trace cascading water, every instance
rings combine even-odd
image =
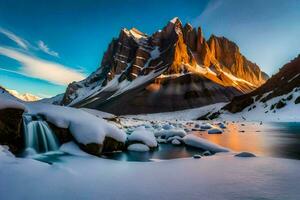
[[[58,150],[59,146],[58,140],[48,125],[46,121],[45,121],[39,116],[28,115],[24,115],[23,117],[24,127],[26,154],[43,153],[50,151],[54,151]]]

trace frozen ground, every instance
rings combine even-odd
[[[89,156],[65,157],[62,162],[51,165],[33,160],[8,157],[4,155],[0,156],[0,199],[45,199],[157,199],[212,199],[216,200],[237,199],[260,199],[291,200],[300,199],[300,192],[298,188],[300,177],[299,171],[300,161],[296,160],[269,158],[262,157],[254,158],[238,158],[228,153],[198,159],[178,159],[159,162],[126,162],[103,159]]]

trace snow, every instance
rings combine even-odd
[[[178,19],[179,21],[179,18],[177,17],[175,17],[171,20],[169,21],[174,24],[175,24]]]
[[[174,145],[180,145],[182,143],[177,139],[173,139],[171,143]]]
[[[135,143],[137,144],[132,144],[128,146],[127,150],[131,151],[135,151],[142,152],[150,151],[150,149],[147,145],[143,144]]]
[[[110,113],[105,112],[93,109],[85,108],[79,108],[82,110],[89,113],[90,114],[91,114],[97,117],[109,119],[117,117],[116,116]]]
[[[183,138],[183,140],[185,144],[193,147],[200,148],[204,150],[207,150],[215,153],[222,152],[226,152],[230,151],[226,148],[222,147],[207,140],[199,137],[193,134],[189,134]]]
[[[300,122],[300,117],[299,112],[300,108],[300,104],[294,104],[296,98],[300,96],[300,90],[297,91],[297,87],[292,91],[284,95],[275,97],[269,100],[264,103],[259,100],[269,95],[272,91],[266,93],[259,99],[239,113],[232,113],[222,110],[221,109],[221,114],[218,119],[219,120],[224,121],[222,120],[229,121],[242,121],[246,120],[248,121],[279,122]],[[271,106],[281,100],[286,98],[291,95],[294,97],[290,100],[285,100],[286,105],[283,108],[271,110]]]
[[[164,136],[167,140],[170,137],[176,136],[183,137],[187,134],[186,133],[183,129],[171,129],[167,130],[164,130],[158,131],[154,133],[156,137],[159,137]]]
[[[141,142],[145,144],[150,147],[157,147],[157,142],[155,137],[153,133],[145,128],[146,127],[137,127],[128,137],[128,141],[136,141]]]
[[[210,105],[197,108],[183,110],[179,111],[171,112],[167,112],[151,114],[130,115],[127,115],[123,117],[130,118],[140,119],[147,120],[154,120],[152,119],[159,120],[190,120],[197,119],[197,118],[206,114],[209,112],[213,112],[217,111],[227,104],[225,103],[215,103],[217,104],[212,104]]]
[[[252,159],[243,159],[228,155],[214,156],[198,158],[179,159],[157,162],[124,162],[91,157],[61,157],[62,161],[51,165],[28,159],[14,158],[0,159],[0,199],[42,199],[78,199],[130,199],[134,200],[143,199],[172,199],[176,200],[185,199],[208,199],[221,200],[244,199],[257,199],[290,200],[299,199],[300,195],[298,187],[300,178],[299,169],[300,161],[287,159],[257,157]]]
[[[60,148],[59,147],[59,151],[70,154],[70,155],[79,156],[89,156],[87,157],[93,156],[83,151],[73,142],[69,142],[67,143],[62,144]]]
[[[100,118],[88,113],[88,112],[78,109],[69,107],[59,106],[43,103],[39,103],[35,102],[31,103],[27,103],[19,101],[5,92],[0,94],[0,109],[11,108],[23,109],[27,114],[40,115],[45,117],[46,121],[50,122],[58,127],[63,128],[68,128],[75,139],[79,142],[83,144],[87,144],[92,143],[102,144],[105,138],[106,137],[110,137],[120,142],[125,143],[127,137],[126,133],[122,130]]]
[[[37,103],[31,103],[28,107],[28,113],[32,114],[45,116],[46,120],[61,128],[68,128],[74,137],[77,141],[83,144],[87,144],[92,143],[102,144],[105,138],[106,137],[110,137],[115,139],[120,142],[126,142],[126,133],[115,126],[109,123],[104,120],[79,109],[68,107],[59,106]]]
[[[202,123],[204,124],[200,125],[200,129],[204,129],[204,130],[213,128],[213,126],[209,123]]]
[[[6,89],[9,93],[21,100],[24,101],[36,101],[41,99],[41,98],[35,95],[28,93],[24,93],[22,94],[15,90],[7,89]]]
[[[3,98],[3,96],[4,95],[0,94],[0,111],[1,109],[12,108],[25,110],[26,109],[24,105],[24,104],[17,100],[12,98],[8,98],[10,97]]]

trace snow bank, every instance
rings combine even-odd
[[[153,147],[157,147],[157,142],[155,137],[153,133],[145,128],[146,127],[137,127],[128,137],[128,141],[136,141],[141,142],[152,148]]]
[[[62,144],[62,146],[58,149],[62,152],[77,156],[90,156],[88,157],[93,156],[83,151],[73,142],[69,142],[67,143]]]
[[[208,140],[204,139],[192,134],[189,134],[183,138],[183,140],[185,144],[193,147],[200,148],[204,150],[207,150],[215,153],[222,152],[226,152],[230,151],[228,149],[213,143],[209,142]]]
[[[159,120],[193,120],[198,118],[210,112],[212,113],[217,111],[227,104],[225,103],[216,103],[218,104],[214,104],[197,108],[192,109],[188,109],[179,111],[171,112],[167,112],[151,114],[130,115],[123,116],[127,118],[132,118],[148,120],[154,120],[152,119]]]
[[[26,106],[22,103],[19,101],[13,99],[7,98],[3,98],[3,96],[0,96],[0,110],[3,109],[9,108],[13,108],[17,109],[26,110]]]
[[[105,138],[106,137],[110,137],[120,142],[126,142],[126,133],[115,126],[109,123],[102,119],[92,115],[82,110],[69,107],[58,106],[47,104],[36,103],[32,103],[28,108],[28,113],[32,114],[45,116],[46,120],[61,128],[68,128],[74,137],[77,141],[83,144],[87,144],[92,143],[102,144]]]
[[[109,119],[111,118],[115,118],[116,116],[110,113],[105,112],[93,109],[84,108],[80,108],[80,109],[89,113],[93,115],[101,118],[105,118]]]
[[[216,155],[199,159],[179,159],[157,162],[123,162],[91,157],[81,157],[67,156],[61,157],[61,162],[51,165],[28,159],[17,159],[12,162],[7,162],[0,159],[0,199],[25,199],[38,200],[42,198],[59,200],[74,199],[112,199],[116,200],[127,199],[137,200],[144,199],[170,199],[174,200],[195,199],[231,200],[236,199],[257,199],[292,200],[299,199],[300,193],[298,185],[300,178],[299,168],[300,160],[258,157],[254,159],[243,159],[232,156]]]
[[[137,144],[132,144],[128,146],[127,150],[132,151],[145,152],[150,150],[150,149],[147,145],[143,144],[135,143]]]

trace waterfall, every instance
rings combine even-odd
[[[40,116],[36,116],[25,114],[23,117],[24,126],[25,144],[27,154],[38,153],[44,153],[50,151],[54,151],[58,150],[59,146],[58,140],[57,139],[55,135],[48,125],[46,121],[43,120]]]

